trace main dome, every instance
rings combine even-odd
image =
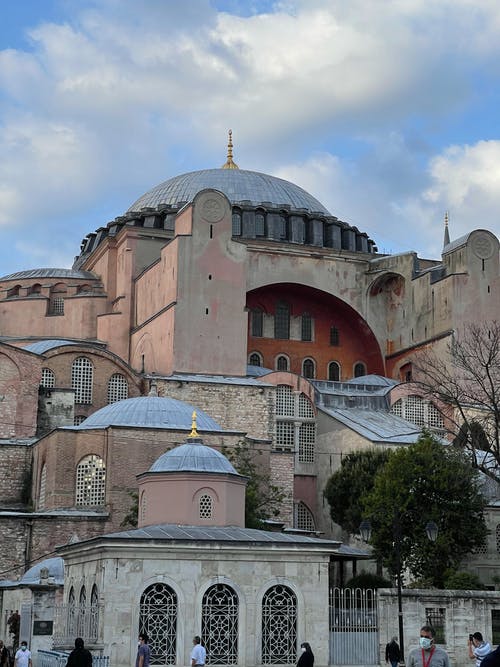
[[[280,178],[258,172],[238,169],[224,169],[220,168],[195,171],[179,175],[161,183],[144,194],[131,205],[127,212],[138,211],[147,207],[155,208],[162,204],[178,207],[178,204],[192,202],[197,193],[205,189],[215,189],[224,193],[233,205],[243,202],[249,202],[253,207],[264,203],[276,206],[289,206],[293,209],[304,209],[310,212],[316,212],[326,215],[331,215],[327,209],[315,198],[299,186]]]

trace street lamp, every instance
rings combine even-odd
[[[396,559],[396,579],[397,585],[398,615],[400,656],[400,664],[404,664],[405,660],[404,645],[404,629],[402,603],[402,577],[401,554],[402,531],[401,526],[401,518],[408,513],[396,511],[393,520],[393,525],[394,547]],[[371,536],[372,528],[370,520],[364,519],[360,523],[359,530],[363,541],[368,542]],[[435,542],[438,535],[438,527],[434,521],[428,521],[425,527],[426,534],[429,540]]]

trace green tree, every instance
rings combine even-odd
[[[285,494],[281,487],[271,483],[270,475],[263,470],[263,466],[259,464],[259,459],[262,454],[260,450],[251,449],[244,442],[240,442],[233,448],[222,448],[222,452],[231,462],[239,473],[248,478],[245,499],[245,527],[250,528],[267,529],[265,521],[274,518],[279,515]]]
[[[426,578],[439,588],[443,588],[446,571],[455,570],[466,554],[483,545],[487,532],[483,512],[486,502],[480,490],[477,470],[473,468],[462,452],[451,446],[447,446],[428,433],[423,433],[416,444],[393,451],[384,467],[377,473],[372,491],[365,499],[365,514],[372,522],[372,544],[375,557],[380,559],[393,575],[397,570],[395,540],[400,546],[401,564],[403,571],[408,570],[414,578]],[[437,541],[433,543],[428,540],[425,531],[427,521],[435,521],[439,530]]]
[[[332,520],[351,533],[357,533],[361,521],[364,516],[364,497],[372,490],[376,473],[385,465],[389,456],[388,450],[381,450],[370,449],[350,454],[342,458],[341,467],[329,479],[325,487],[324,495],[330,506],[330,512]]]

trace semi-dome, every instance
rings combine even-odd
[[[330,215],[329,211],[315,198],[300,187],[286,180],[259,172],[237,169],[207,169],[178,175],[158,185],[147,192],[133,203],[128,211],[139,211],[143,208],[150,207],[155,208],[162,204],[178,207],[178,204],[192,202],[197,193],[205,189],[216,189],[225,194],[233,205],[242,202],[249,202],[253,207],[262,204],[277,206],[288,206],[294,209],[304,209],[309,212],[318,212],[324,215]]]
[[[223,430],[219,424],[204,412],[185,402],[166,397],[150,396],[144,396],[122,400],[108,405],[92,414],[79,425],[71,428],[82,430],[97,428],[105,428],[111,426],[129,426],[151,428],[186,429],[191,429],[192,423],[192,414],[196,409],[199,430],[208,431],[219,431]]]
[[[228,459],[220,452],[197,441],[198,442],[188,442],[164,453],[156,460],[150,468],[148,472],[183,472],[224,473],[228,474],[239,475]]]
[[[41,561],[34,565],[26,571],[20,580],[20,584],[38,584],[40,581],[44,570],[48,577],[54,579],[55,583],[63,583],[64,577],[64,562],[62,557],[55,557]]]

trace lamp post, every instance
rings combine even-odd
[[[400,664],[404,665],[405,661],[404,642],[404,628],[402,602],[402,575],[401,552],[402,535],[401,520],[408,512],[404,512],[396,511],[393,520],[393,534],[394,540],[393,544],[395,552],[396,566],[396,582],[397,588],[399,639],[400,653]],[[372,530],[371,523],[368,519],[364,519],[360,524],[359,529],[363,541],[369,542]],[[428,521],[425,527],[426,533],[429,540],[435,542],[438,534],[438,527],[434,521]]]

